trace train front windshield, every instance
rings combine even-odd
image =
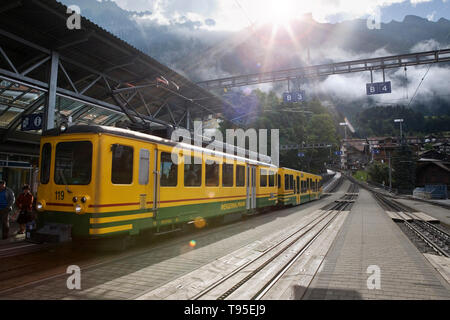
[[[91,183],[92,167],[92,143],[88,141],[79,141],[75,142],[61,142],[56,145],[55,156],[55,163],[54,180],[56,185],[87,185]]]

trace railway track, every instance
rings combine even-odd
[[[450,234],[446,231],[426,221],[414,214],[415,209],[388,198],[378,193],[374,192],[375,198],[384,209],[402,213],[411,219],[410,221],[404,220],[404,225],[424,243],[439,255],[450,257]]]
[[[57,245],[53,244],[38,244],[26,241],[20,241],[18,242],[14,242],[6,244],[0,246],[0,258],[7,258],[22,255],[28,254],[54,247]]]
[[[345,196],[338,200],[323,207],[321,213],[311,221],[273,245],[257,258],[246,263],[223,278],[212,284],[191,298],[192,300],[207,299],[214,299],[218,300],[233,299],[243,299],[260,300],[267,294],[288,271],[305,253],[311,246],[337,218],[341,212],[350,210],[354,202],[358,195],[358,185],[352,184],[349,188]]]

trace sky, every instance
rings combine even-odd
[[[366,19],[370,16],[379,14],[381,22],[388,23],[394,20],[402,22],[406,15],[416,15],[436,22],[442,17],[450,20],[450,0],[288,0],[113,0],[120,7],[125,10],[141,12],[152,12],[135,16],[137,21],[145,23],[147,19],[153,23],[172,25],[177,22],[189,21],[193,22],[199,21],[200,28],[210,30],[238,31],[260,23],[283,24],[290,20],[301,19],[303,15],[311,13],[313,18],[319,22],[335,23],[358,18]],[[386,76],[392,83],[393,93],[388,95],[381,95],[373,97],[378,103],[408,103],[416,91],[418,92],[416,100],[437,95],[450,100],[448,92],[448,80],[450,70],[447,66],[433,65],[430,70],[425,66],[417,66],[408,68],[407,75],[403,69],[394,69],[389,71]],[[323,81],[305,84],[305,91],[323,93],[329,96],[344,97],[350,99],[360,99],[366,96],[365,84],[370,82],[370,73],[365,73],[330,76]],[[327,48],[327,53],[338,61],[354,60],[362,58],[347,50],[340,48],[335,48],[332,54]],[[440,45],[432,39],[418,43],[411,48],[410,52],[434,50]],[[373,56],[387,56],[396,54],[382,48],[372,52]],[[218,78],[229,75],[218,75],[209,69],[205,69],[204,79]],[[272,84],[265,84],[255,86],[265,91],[273,89]],[[356,90],[349,90],[349,84],[360,87]],[[377,73],[373,76],[379,81],[382,73]],[[406,87],[403,83],[407,76],[408,81]],[[316,56],[316,52],[311,52],[311,56]],[[219,49],[224,47],[218,44]],[[203,35],[208,33],[199,33]]]
[[[380,13],[381,22],[389,22],[393,20],[402,21],[407,14],[414,14],[433,21],[437,21],[442,17],[450,20],[450,0],[306,0],[177,0],[114,0],[121,8],[131,11],[149,11],[153,13],[146,18],[156,21],[162,25],[185,17],[193,21],[208,21],[203,28],[219,30],[239,30],[258,23],[269,23],[282,24],[289,20],[300,19],[305,13],[312,13],[313,18],[317,21],[334,23],[357,18],[365,18]]]

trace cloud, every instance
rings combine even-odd
[[[434,21],[435,19],[436,11],[433,11],[433,12],[427,15],[427,19],[430,21]]]
[[[317,0],[308,2],[292,0],[242,0],[235,1],[227,0],[197,0],[193,1],[183,0],[113,0],[123,9],[135,11],[150,11],[159,16],[158,21],[164,23],[173,19],[177,16],[185,16],[189,14],[196,14],[203,18],[200,20],[213,19],[216,23],[212,25],[204,24],[217,30],[240,30],[254,23],[262,22],[273,19],[277,13],[284,15],[287,20],[294,20],[306,13],[311,13],[315,20],[321,22],[328,22],[339,16],[339,21],[360,18],[366,18],[375,13],[380,7],[388,7],[394,4],[409,2],[414,6],[420,3],[428,2],[432,0]]]

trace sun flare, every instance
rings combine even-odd
[[[298,2],[294,0],[263,0],[257,10],[256,15],[257,21],[261,23],[271,23],[277,26],[288,25],[290,20],[298,19],[301,17],[301,13],[297,10],[298,6],[297,7]]]

